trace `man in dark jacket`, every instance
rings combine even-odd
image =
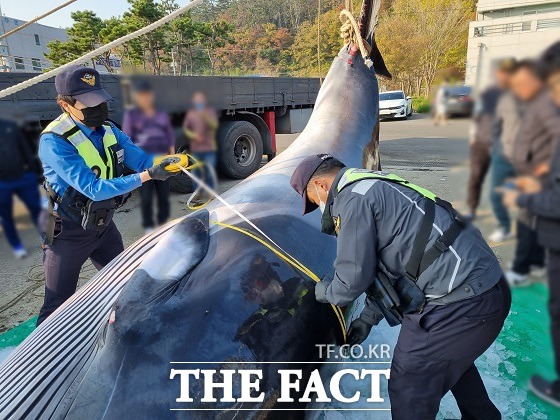
[[[539,63],[529,60],[519,61],[511,80],[511,87],[513,92],[523,104],[524,108],[513,150],[512,162],[517,176],[526,176],[540,178],[544,178],[548,170],[555,143],[560,139],[560,133],[556,132],[554,126],[560,115],[545,86],[543,79],[543,69]],[[532,267],[544,267],[544,249],[538,244],[537,235],[534,229],[534,217],[530,209],[522,208],[518,215],[517,228],[517,242],[513,266],[506,276],[511,285],[520,285],[527,282]]]
[[[16,258],[20,259],[25,257],[27,253],[18,235],[13,217],[13,197],[17,196],[26,206],[30,213],[32,221],[37,225],[41,209],[40,196],[38,186],[38,173],[42,172],[37,164],[37,159],[33,154],[27,140],[16,122],[8,120],[0,120],[0,217],[4,232]]]
[[[548,264],[547,268],[549,288],[549,309],[551,320],[551,330],[557,375],[560,378],[560,149],[558,140],[554,143],[555,149],[548,174],[544,181],[537,177],[527,176],[517,178],[515,182],[518,189],[502,189],[504,204],[525,209],[536,215],[536,231],[539,244],[548,251]],[[549,69],[547,78],[551,96],[557,106],[552,109],[560,113],[560,58],[558,54],[551,54],[548,60],[545,52],[543,64]],[[535,376],[531,379],[530,386],[534,393],[552,404],[560,407],[560,379],[550,382],[545,380],[539,376]],[[560,118],[552,118],[548,123],[548,129],[550,133],[555,133],[557,139],[560,139]],[[560,43],[554,45],[551,49],[557,48],[560,52]]]
[[[476,228],[463,222],[449,204],[428,191],[391,174],[344,167],[342,163],[331,156],[323,154],[310,156],[301,162],[292,175],[291,185],[303,198],[304,214],[319,208],[323,211],[322,231],[338,237],[333,280],[319,282],[314,290],[318,302],[346,306],[365,292],[368,296],[366,309],[351,323],[348,335],[349,345],[361,344],[383,317],[392,325],[402,324],[392,363],[389,387],[393,419],[433,419],[437,415],[441,398],[451,389],[464,418],[500,419],[500,413],[490,400],[474,362],[496,338],[509,311],[511,296],[498,261]]]

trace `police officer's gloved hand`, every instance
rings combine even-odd
[[[175,172],[165,169],[170,164],[164,160],[159,164],[153,166],[147,170],[149,175],[151,179],[160,181],[164,181],[173,176],[177,175],[179,173],[175,171]]]
[[[351,347],[354,345],[360,344],[367,339],[372,329],[373,325],[367,322],[360,317],[351,322],[347,336],[347,344]]]
[[[317,301],[321,303],[329,303],[329,302],[326,297],[326,293],[327,289],[331,282],[324,279],[323,280],[323,281],[316,283],[315,290],[315,296]]]

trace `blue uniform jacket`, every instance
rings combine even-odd
[[[39,147],[39,156],[43,166],[45,178],[58,195],[62,196],[68,187],[72,187],[93,201],[100,201],[118,196],[129,192],[141,186],[141,182],[139,173],[108,180],[98,178],[87,165],[74,146],[66,140],[51,133],[46,133],[41,136]],[[153,156],[145,152],[134,144],[128,136],[112,125],[112,128],[118,143],[124,150],[124,165],[137,172],[141,172],[153,165]],[[101,155],[105,156],[102,140],[105,132],[103,126],[94,130],[74,120],[76,124],[94,145]]]

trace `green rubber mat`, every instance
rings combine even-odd
[[[548,293],[547,287],[543,284],[536,284],[525,288],[517,288],[512,291],[512,308],[504,329],[497,340],[498,344],[503,346],[505,357],[499,367],[501,377],[505,377],[512,380],[517,388],[522,392],[527,389],[527,385],[530,377],[536,373],[548,379],[555,379],[555,373],[550,332],[550,320],[547,307]],[[526,401],[523,405],[527,411],[519,414],[517,418],[554,419],[560,419],[560,410],[542,401],[527,391]]]
[[[0,349],[10,347],[14,347],[20,344],[26,337],[30,335],[35,328],[37,317],[34,317],[0,335]]]

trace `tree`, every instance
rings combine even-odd
[[[92,51],[101,44],[100,33],[105,26],[104,21],[91,11],[77,11],[70,14],[74,22],[73,26],[67,30],[68,37],[68,41],[63,42],[56,40],[51,42],[47,45],[50,51],[44,56],[56,67],[67,63],[83,55]],[[93,67],[95,64],[95,58],[91,60]]]
[[[341,48],[343,43],[340,37],[340,26],[339,13],[338,9],[334,9],[321,14],[318,19],[315,19],[314,23],[304,22],[301,26],[290,49],[291,63],[291,71],[297,75],[318,76],[324,76],[328,70],[333,59]],[[319,32],[319,41],[317,38]]]
[[[130,41],[131,49],[141,56],[144,70],[149,71],[154,74],[160,74],[162,69],[162,64],[170,60],[163,54],[166,48],[165,39],[165,29],[161,27],[148,33],[137,39]],[[128,0],[131,8],[123,14],[123,24],[129,33],[144,27],[161,19],[164,15],[164,10],[161,3],[157,3],[153,0]]]
[[[468,31],[468,22],[473,16],[473,3],[469,1],[447,0],[394,0],[391,7],[382,13],[376,37],[379,47],[394,78],[393,86],[405,87],[409,91],[415,90],[416,95],[428,96],[430,88],[439,72],[448,67],[453,67],[461,73],[464,68]]]
[[[234,28],[231,24],[222,19],[214,22],[205,22],[197,27],[197,32],[203,37],[200,37],[200,43],[207,55],[210,65],[210,74],[214,76],[216,61],[216,53],[219,48],[224,48],[227,44],[231,45],[235,44],[235,41],[231,34]]]

